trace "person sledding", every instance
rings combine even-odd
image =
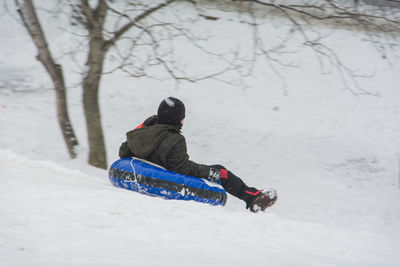
[[[270,189],[264,191],[248,186],[237,176],[221,165],[209,165],[199,164],[189,160],[185,139],[181,132],[185,117],[185,107],[182,101],[173,97],[168,97],[160,103],[157,114],[148,118],[134,130],[130,131],[126,134],[127,140],[121,144],[119,152],[120,158],[135,157],[141,158],[162,166],[171,171],[182,174],[206,179],[216,183],[218,180],[226,192],[242,200],[246,203],[246,208],[253,212],[263,211],[276,202],[277,198],[276,190]]]

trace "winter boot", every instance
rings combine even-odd
[[[277,193],[275,189],[270,189],[265,192],[259,193],[254,199],[250,205],[249,204],[250,211],[256,213],[261,210],[261,211],[265,211],[268,207],[273,205],[276,202],[277,198]]]

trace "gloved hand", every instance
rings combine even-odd
[[[228,171],[226,169],[222,169],[212,168],[211,166],[208,180],[209,180],[213,182],[219,182],[220,178],[224,178],[227,179],[228,177]]]
[[[208,175],[208,180],[212,181],[213,182],[218,182],[220,178],[221,174],[220,169],[212,168],[210,168],[209,177]]]

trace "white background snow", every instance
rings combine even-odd
[[[125,138],[125,133],[156,112],[159,103],[166,96],[176,96],[184,101],[187,111],[184,131],[192,161],[208,164],[222,164],[244,179],[247,184],[260,188],[277,188],[279,201],[264,214],[251,214],[240,200],[229,197],[226,207],[216,207],[193,202],[163,200],[116,188],[109,183],[107,171],[93,168],[86,164],[87,145],[80,90],[70,82],[68,93],[71,120],[81,145],[79,159],[69,160],[56,119],[54,91],[44,69],[35,59],[36,51],[24,28],[8,15],[2,15],[0,22],[0,266],[311,266],[400,266],[400,98],[399,57],[395,53],[383,59],[359,33],[336,30],[329,40],[352,67],[375,73],[373,77],[359,81],[362,88],[378,96],[356,96],[344,88],[338,75],[321,75],[318,64],[309,51],[299,52],[294,59],[302,64],[299,68],[284,70],[287,89],[270,69],[258,69],[245,90],[214,81],[191,84],[182,83],[178,89],[170,82],[130,78],[121,73],[102,76],[101,107],[109,164],[118,158],[118,147]],[[68,46],[68,34],[55,34],[56,27],[50,29],[51,49],[59,52]],[[232,24],[222,20],[214,30],[220,38],[214,43],[221,46],[233,42],[227,30]],[[79,81],[72,64],[62,57],[68,81]]]

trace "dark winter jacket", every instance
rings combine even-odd
[[[162,166],[169,170],[179,173],[196,177],[207,178],[209,175],[210,169],[207,165],[199,164],[189,160],[187,152],[185,137],[180,133],[180,127],[164,124],[157,124],[157,116],[154,115],[146,120],[141,126],[127,133],[127,141],[123,143],[120,148],[119,155],[121,158],[133,156],[144,159]]]

